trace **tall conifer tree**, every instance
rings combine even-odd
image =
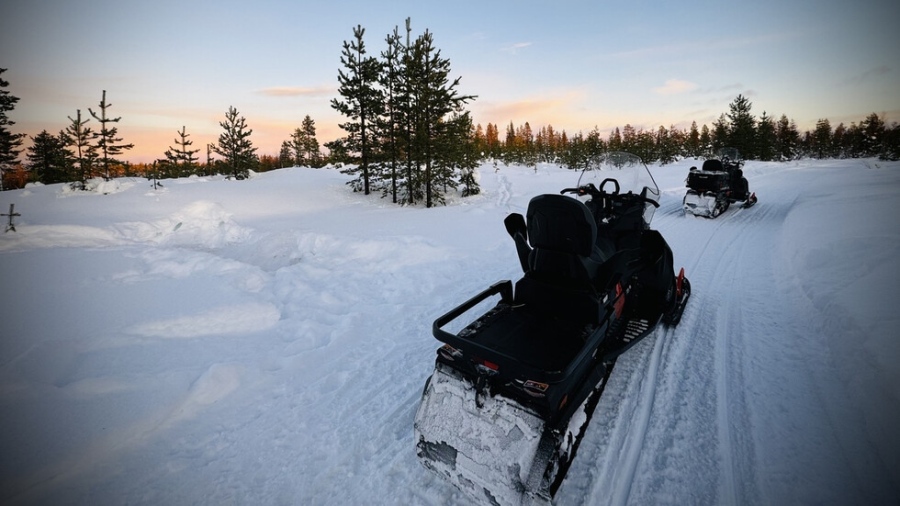
[[[358,179],[351,182],[355,189],[361,189],[367,196],[371,190],[370,185],[375,165],[374,154],[375,140],[373,136],[377,119],[381,116],[383,105],[383,95],[377,84],[380,73],[380,63],[374,57],[368,56],[363,38],[366,30],[359,25],[353,29],[354,40],[344,42],[340,61],[344,68],[339,70],[339,93],[344,100],[332,99],[331,104],[332,108],[351,120],[338,126],[348,133],[342,144],[347,153],[353,157],[353,161],[358,162],[358,167],[349,172],[359,172]]]
[[[115,136],[119,135],[116,127],[112,125],[120,121],[122,117],[110,118],[107,115],[107,110],[113,105],[106,102],[106,90],[102,91],[102,99],[99,105],[100,109],[99,115],[89,108],[89,112],[100,124],[100,131],[94,133],[94,138],[97,140],[96,145],[100,158],[99,160],[103,167],[105,179],[110,180],[110,165],[122,163],[114,157],[118,157],[123,151],[132,149],[134,144],[120,144],[124,139]]]
[[[752,104],[747,98],[739,94],[729,106],[729,112],[727,116],[729,120],[728,141],[729,146],[737,148],[744,159],[756,159],[756,121],[754,117],[751,113]]]
[[[26,134],[14,134],[9,130],[9,126],[14,125],[14,121],[9,120],[7,113],[13,110],[19,98],[12,95],[4,88],[8,87],[9,82],[0,77],[0,191],[3,191],[3,171],[11,168],[18,163],[18,157],[21,151],[19,148],[22,144],[22,139]],[[0,76],[8,69],[0,68]]]
[[[73,158],[73,179],[77,181],[77,185],[80,189],[84,189],[88,179],[92,176],[93,167],[99,157],[97,153],[96,148],[91,142],[94,136],[94,132],[86,124],[91,120],[82,118],[80,109],[78,109],[74,119],[69,116],[70,123],[65,130],[66,136],[66,146],[72,150]]]
[[[213,146],[213,150],[224,158],[233,178],[240,180],[248,177],[249,171],[254,168],[256,160],[255,150],[250,139],[253,130],[248,128],[244,117],[238,117],[238,111],[231,105],[226,115],[226,120],[219,124],[225,131],[219,135],[218,144]]]

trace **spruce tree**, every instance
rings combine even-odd
[[[726,116],[723,113],[713,124],[713,129],[710,134],[711,138],[711,151],[706,154],[707,157],[712,156],[722,148],[725,147],[732,146],[729,136],[729,129]]]
[[[71,179],[77,182],[79,189],[84,189],[88,179],[92,177],[93,167],[99,157],[95,146],[90,142],[94,137],[94,132],[86,124],[91,120],[82,118],[81,112],[79,108],[76,113],[76,118],[67,117],[71,122],[66,129],[66,147],[72,150],[73,158],[73,174]]]
[[[700,142],[700,150],[698,156],[702,157],[706,157],[708,153],[712,152],[713,147],[712,140],[712,134],[710,131],[708,126],[705,123],[701,128],[699,140]]]
[[[292,154],[292,143],[288,141],[283,141],[280,149],[279,156],[279,163],[282,168],[294,166],[294,158]]]
[[[833,144],[832,146],[833,138],[832,129],[828,119],[819,119],[816,124],[816,127],[810,138],[810,143],[809,147],[811,155],[819,159],[829,158],[834,155]]]
[[[309,166],[315,168],[321,167],[321,155],[319,143],[316,136],[316,130],[315,121],[307,114],[303,120],[301,126],[305,141],[303,145],[304,154]]]
[[[728,139],[728,145],[737,148],[741,155],[745,159],[756,159],[756,154],[755,150],[756,142],[756,121],[754,117],[751,113],[752,104],[747,98],[739,94],[729,106],[729,112],[727,116],[729,120]]]
[[[102,99],[99,105],[100,109],[99,115],[89,108],[89,112],[100,124],[100,131],[94,133],[94,138],[97,140],[96,145],[104,171],[104,176],[106,180],[111,180],[110,169],[111,165],[123,163],[114,157],[121,155],[123,151],[132,149],[134,144],[119,144],[124,140],[118,137],[117,127],[111,125],[119,122],[122,117],[112,118],[107,117],[107,110],[113,105],[106,102],[106,90],[102,91]]]
[[[53,184],[67,181],[70,156],[65,148],[66,144],[65,134],[61,133],[57,137],[44,130],[31,138],[32,144],[27,151],[27,167],[33,174],[32,178],[44,184]]]
[[[331,104],[332,108],[351,120],[338,126],[348,133],[342,143],[344,148],[358,167],[347,171],[351,173],[359,173],[358,178],[350,183],[355,189],[363,191],[367,196],[371,190],[370,184],[375,168],[374,149],[375,141],[373,134],[375,123],[382,113],[383,103],[382,91],[377,87],[381,64],[374,57],[368,56],[363,38],[366,30],[359,25],[353,29],[354,40],[344,41],[342,54],[340,60],[344,68],[339,70],[338,80],[340,85],[338,91],[344,100],[332,99]]]
[[[884,146],[884,141],[886,129],[884,120],[875,113],[871,113],[860,123],[860,127],[863,133],[862,156],[871,157],[877,156],[882,153]]]
[[[193,142],[189,139],[190,135],[186,133],[186,126],[183,126],[181,131],[177,131],[178,136],[174,140],[176,147],[170,146],[165,153],[166,163],[172,170],[172,175],[176,177],[183,177],[194,173],[197,166],[198,159],[195,155],[199,152],[199,149],[189,149]]]
[[[762,161],[770,161],[775,159],[777,150],[776,126],[774,120],[764,112],[760,115],[757,131],[757,148],[756,150],[757,158]]]
[[[776,126],[777,147],[779,159],[783,161],[796,159],[799,155],[800,135],[796,125],[793,120],[789,120],[786,115],[782,115],[779,120]]]
[[[295,129],[290,142],[290,147],[294,155],[294,164],[298,166],[317,167],[321,166],[320,162],[321,156],[318,140],[316,138],[316,132],[315,123],[309,115],[306,115],[300,128]]]
[[[253,130],[248,128],[244,117],[238,117],[238,111],[231,105],[226,114],[226,120],[218,124],[225,130],[218,138],[218,144],[213,146],[213,150],[222,157],[230,172],[231,177],[240,180],[247,178],[251,169],[255,168],[256,156],[256,149],[249,138]]]
[[[692,121],[691,127],[688,135],[685,141],[685,155],[692,158],[699,158],[702,152],[701,149],[702,144],[700,131],[698,129],[696,121]]]
[[[0,77],[0,191],[3,191],[3,171],[10,169],[18,163],[18,158],[21,151],[19,148],[22,144],[22,140],[25,134],[14,134],[9,130],[9,126],[14,125],[14,121],[9,120],[7,113],[13,110],[19,98],[12,95],[5,88],[9,86],[9,82]],[[8,69],[0,68],[0,76]]]

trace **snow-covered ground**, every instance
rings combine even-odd
[[[243,182],[199,178],[165,181],[165,188],[154,191],[146,180],[118,180],[92,193],[71,193],[56,185],[0,193],[0,211],[15,203],[17,232],[0,234],[0,497],[3,504],[469,504],[465,497],[417,463],[412,435],[413,417],[438,344],[429,333],[433,318],[495,281],[519,276],[518,262],[501,220],[510,212],[523,212],[531,196],[574,185],[578,174],[555,167],[485,167],[479,173],[484,194],[435,209],[405,208],[350,192],[338,170],[294,168],[262,174]],[[746,163],[745,172],[760,201],[753,209],[732,208],[716,221],[682,215],[683,180],[693,160],[651,168],[664,194],[654,222],[691,278],[694,293],[678,328],[652,334],[620,359],[557,501],[560,505],[635,504],[900,504],[900,297],[900,164],[869,160]]]

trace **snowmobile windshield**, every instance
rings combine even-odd
[[[715,158],[723,161],[732,161],[736,162],[742,160],[738,149],[731,147],[724,147],[717,150],[715,154]]]
[[[603,183],[608,179],[615,180],[618,186],[618,194],[634,193],[659,204],[660,198],[660,191],[651,173],[640,157],[630,153],[622,152],[607,152],[593,159],[582,172],[578,181],[578,187],[592,183],[597,188],[609,193],[615,190],[616,185],[609,182]],[[649,203],[645,203],[643,215],[645,223],[649,224],[657,207]]]

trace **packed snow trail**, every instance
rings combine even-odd
[[[336,170],[284,169],[236,182],[213,178],[171,180],[154,192],[145,180],[115,180],[103,188],[108,194],[66,192],[58,185],[0,192],[0,209],[16,203],[18,232],[0,235],[0,388],[0,502],[7,504],[471,504],[454,488],[425,470],[416,459],[411,426],[438,344],[429,331],[433,319],[495,281],[521,275],[515,249],[502,224],[507,212],[523,212],[532,196],[573,186],[578,174],[544,164],[534,168],[482,165],[483,194],[434,209],[402,208],[348,191]],[[745,174],[761,201],[750,209],[731,208],[714,221],[682,215],[685,175],[695,160],[651,168],[664,194],[653,222],[692,281],[692,295],[678,328],[658,330],[619,358],[556,503],[560,505],[633,504],[900,504],[900,342],[893,337],[900,324],[895,305],[900,260],[900,163],[858,160],[746,163]]]
[[[671,199],[658,212],[655,223],[673,247],[677,267],[684,264],[694,292],[679,326],[672,332],[657,332],[653,346],[645,342],[620,358],[568,480],[558,494],[559,504],[710,504],[831,503],[852,502],[854,493],[864,493],[877,504],[897,494],[896,476],[884,475],[884,468],[850,473],[849,480],[834,471],[843,464],[829,464],[830,458],[816,457],[823,449],[806,446],[810,430],[823,439],[866,440],[863,428],[848,428],[852,436],[844,436],[843,424],[808,416],[799,400],[811,392],[826,407],[830,403],[816,392],[826,377],[792,362],[809,353],[805,346],[822,347],[809,341],[816,334],[791,329],[797,325],[796,297],[780,280],[785,259],[774,254],[786,235],[802,231],[784,231],[784,223],[809,187],[810,174],[789,165],[750,180],[764,200],[749,210],[734,206],[716,220],[682,216],[679,200]],[[831,481],[822,488],[797,487],[797,481],[810,481],[817,471],[831,476]],[[850,469],[868,464],[853,455],[844,456]],[[804,468],[778,469],[780,462],[804,461]],[[659,349],[663,350],[659,368],[653,367]],[[667,194],[678,197],[684,190],[672,188]],[[772,408],[790,415],[772,417]],[[652,404],[635,407],[636,398]],[[784,449],[793,447],[794,455],[787,456]],[[847,452],[838,441],[838,454]],[[859,453],[878,453],[874,448]],[[898,449],[893,443],[887,453]]]

